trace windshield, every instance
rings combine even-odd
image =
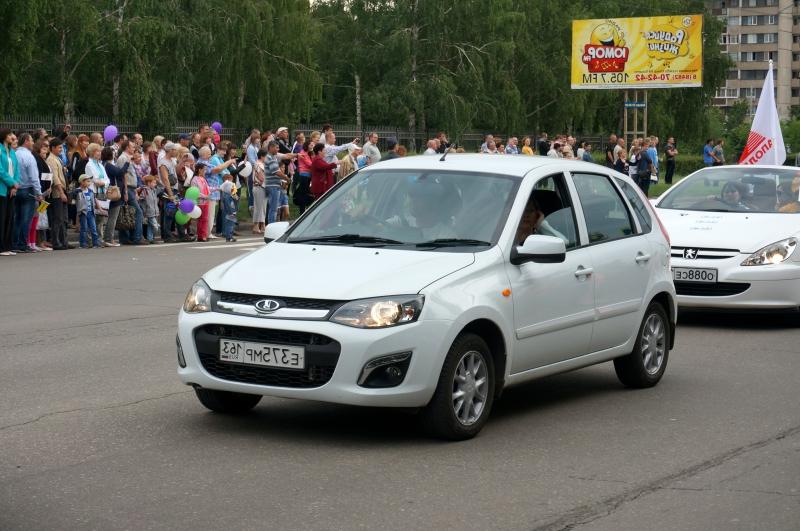
[[[761,168],[754,166],[703,170],[683,180],[656,205],[660,208],[720,212],[793,213],[800,212],[800,172],[797,168],[777,169]]]
[[[458,250],[482,250],[495,244],[506,220],[520,180],[516,178],[482,173],[367,169],[352,175],[333,190],[304,217],[293,226],[284,241],[291,243],[401,247],[410,247],[425,250],[448,247]]]

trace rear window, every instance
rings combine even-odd
[[[630,183],[618,178],[614,178],[631,205],[642,229],[642,233],[649,233],[652,229],[652,219],[648,209],[637,190]]]

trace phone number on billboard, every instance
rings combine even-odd
[[[660,73],[649,73],[647,74],[635,74],[634,80],[638,82],[645,82],[652,81],[656,82],[671,81],[693,81],[697,79],[697,74],[682,74]]]

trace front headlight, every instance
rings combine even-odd
[[[201,313],[211,311],[211,297],[212,291],[206,283],[201,279],[196,281],[187,294],[183,307],[184,311],[188,313]]]
[[[405,295],[403,296],[374,298],[358,300],[347,303],[334,312],[330,319],[331,321],[348,326],[362,328],[384,328],[413,322],[417,320],[424,304],[424,296],[418,295]]]
[[[795,250],[797,246],[797,238],[788,238],[769,245],[761,249],[754,253],[741,263],[742,266],[755,266],[777,264],[782,262],[789,258]]]

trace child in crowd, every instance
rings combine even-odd
[[[79,237],[79,242],[82,249],[88,248],[88,242],[87,233],[91,231],[92,243],[94,248],[100,248],[100,241],[95,219],[95,212],[97,208],[95,195],[93,191],[90,187],[91,183],[91,176],[84,174],[79,177],[79,188],[73,192],[76,202],[76,208],[79,215],[80,228]]]
[[[159,216],[158,195],[156,188],[157,184],[157,178],[153,175],[146,175],[143,179],[145,185],[140,192],[140,200],[147,227],[146,236],[149,244],[159,243],[154,238],[159,228],[158,220]]]
[[[234,228],[237,220],[238,206],[238,196],[235,184],[233,184],[233,175],[225,175],[225,180],[220,188],[221,196],[223,230],[223,234],[227,242],[235,242],[238,240],[233,236]]]
[[[200,193],[197,204],[201,211],[201,216],[197,220],[197,242],[203,242],[207,241],[209,217],[209,208],[208,201],[210,190],[207,182],[205,176],[208,169],[208,164],[203,161],[196,161],[194,175],[191,181],[191,186],[199,187]]]

